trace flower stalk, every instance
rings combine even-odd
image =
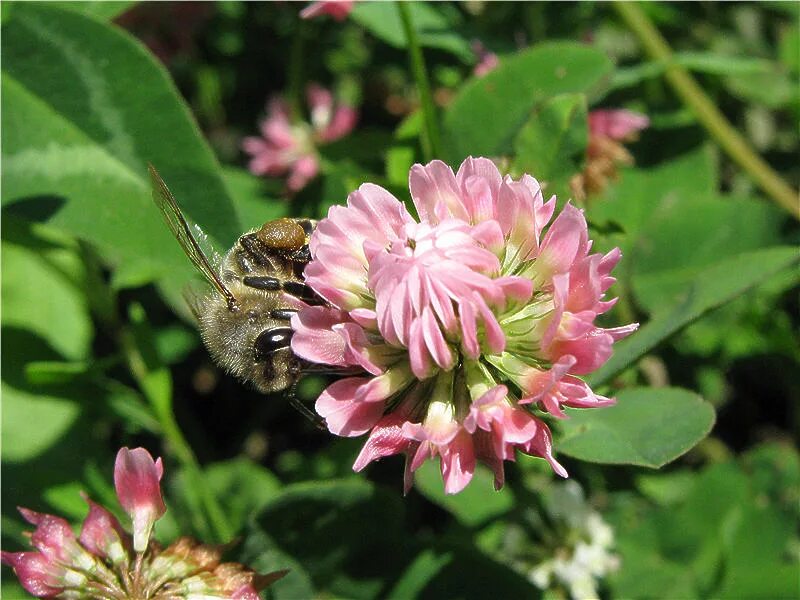
[[[425,135],[422,138],[423,155],[426,162],[442,155],[436,112],[426,67],[421,47],[414,29],[412,18],[408,2],[399,1],[396,3],[402,21],[408,47],[412,72],[418,89],[423,117]]]
[[[233,532],[217,500],[204,481],[198,462],[190,445],[183,434],[175,418],[172,402],[171,385],[168,372],[151,371],[144,358],[135,336],[131,331],[123,329],[119,336],[121,347],[132,374],[143,394],[150,405],[161,428],[162,434],[173,453],[183,467],[189,480],[188,493],[197,496],[197,502],[192,502],[191,506],[203,506],[203,513],[195,514],[195,521],[201,523],[212,532],[213,537],[220,542],[227,542],[232,538]],[[160,377],[164,377],[162,381],[155,381]]]
[[[679,97],[692,111],[700,122],[734,162],[738,164],[773,201],[786,210],[796,218],[800,219],[800,202],[797,191],[793,190],[763,159],[754,152],[740,133],[734,128],[687,70],[673,59],[672,49],[638,4],[634,2],[617,2],[612,5],[637,37],[647,53],[653,58],[666,64],[664,77]]]

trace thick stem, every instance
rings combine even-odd
[[[413,24],[408,1],[397,0],[396,4],[402,21],[407,43],[412,73],[414,77],[420,99],[424,125],[424,134],[422,138],[422,144],[423,154],[426,162],[441,157],[440,139],[435,108],[423,55]]]
[[[734,162],[740,166],[772,200],[792,214],[796,218],[800,218],[800,200],[797,193],[759,156],[750,147],[746,141],[730,123],[685,68],[675,62],[669,45],[637,3],[633,2],[616,2],[611,4],[638,38],[647,53],[653,58],[664,63],[666,67],[664,77],[679,97],[693,112],[699,121]]]

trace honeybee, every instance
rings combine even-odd
[[[215,361],[227,371],[265,394],[283,391],[295,385],[304,370],[303,361],[293,354],[290,347],[292,332],[289,319],[304,305],[324,303],[303,281],[302,271],[311,258],[308,245],[310,236],[317,224],[316,220],[301,218],[282,218],[264,223],[261,227],[244,233],[217,264],[213,265],[202,249],[166,184],[152,165],[148,165],[153,187],[153,198],[186,255],[214,288],[210,293],[194,298],[191,303],[203,341]]]

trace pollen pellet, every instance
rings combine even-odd
[[[277,250],[296,250],[300,248],[304,245],[306,238],[306,234],[301,225],[292,219],[282,218],[265,223],[256,233],[256,237],[270,248]]]

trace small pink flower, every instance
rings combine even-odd
[[[354,6],[356,0],[322,0],[313,2],[300,12],[301,18],[306,19],[314,18],[321,15],[328,15],[340,22],[347,18]]]
[[[242,142],[242,150],[251,156],[248,167],[253,174],[274,177],[286,176],[286,188],[293,193],[305,187],[319,172],[319,160],[316,148],[344,137],[354,129],[359,114],[354,108],[344,105],[336,106],[331,92],[316,84],[310,84],[306,92],[310,111],[311,123],[292,122],[288,106],[284,100],[276,98],[269,102],[267,117],[260,123],[261,137],[247,136]]]
[[[366,183],[348,197],[347,207],[333,206],[311,237],[312,260],[305,270],[305,280],[329,305],[304,308],[292,320],[294,353],[309,361],[363,371],[363,375],[349,377],[331,384],[317,400],[317,409],[333,433],[344,436],[370,435],[353,468],[361,471],[370,461],[394,454],[406,455],[406,489],[412,473],[428,458],[439,457],[446,492],[457,493],[471,480],[477,460],[494,470],[496,486],[503,486],[503,461],[514,460],[517,451],[544,458],[563,477],[567,473],[553,457],[551,433],[536,411],[564,418],[563,407],[601,407],[614,401],[594,394],[578,376],[593,371],[609,358],[613,342],[635,330],[636,325],[607,329],[595,326],[595,318],[615,304],[603,296],[614,280],[609,274],[620,257],[619,251],[593,255],[583,212],[568,204],[554,220],[555,198],[545,203],[538,182],[527,175],[516,181],[502,176],[491,160],[468,158],[455,173],[441,161],[412,167],[408,187],[420,220],[414,220],[401,202],[379,186]]]
[[[116,457],[114,472],[114,477],[116,492],[121,505],[131,517],[133,524],[134,551],[143,552],[147,546],[153,524],[167,511],[161,496],[160,481],[163,474],[163,468],[161,457],[154,461],[151,455],[143,448],[136,448],[132,450],[121,448]]]

